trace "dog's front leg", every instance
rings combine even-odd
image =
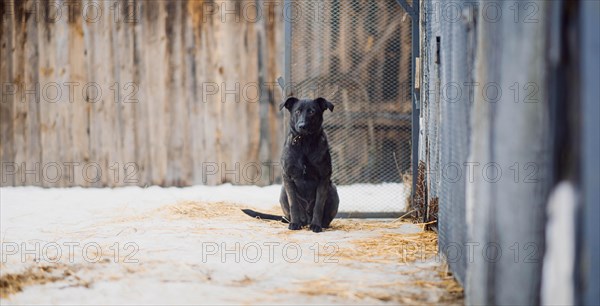
[[[297,200],[297,189],[295,184],[293,180],[289,177],[284,175],[283,180],[284,186],[287,194],[288,200],[290,207],[290,222],[288,228],[291,230],[297,230],[301,229],[302,225],[300,206]]]
[[[330,183],[329,180],[321,180],[317,188],[316,199],[311,223],[310,228],[313,232],[322,232],[322,226],[323,214],[325,205],[329,191],[329,187]]]

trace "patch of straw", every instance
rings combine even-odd
[[[227,202],[211,202],[185,201],[181,201],[175,204],[165,207],[159,209],[160,212],[166,213],[167,217],[178,219],[180,218],[193,219],[207,219],[227,217],[234,218],[242,218],[245,220],[251,221],[251,217],[244,214],[241,210],[246,207],[238,204]],[[275,208],[268,209],[260,212],[272,214],[281,214],[280,209]]]
[[[421,280],[397,282],[376,283],[360,282],[344,280],[342,281],[326,277],[323,277],[318,279],[295,282],[296,286],[290,289],[278,288],[270,293],[287,293],[291,294],[298,293],[310,296],[332,296],[343,299],[353,301],[369,299],[373,299],[385,302],[390,302],[408,304],[421,304],[425,303],[440,304],[462,304],[463,300],[462,289],[453,278],[444,277],[434,280]],[[432,295],[432,290],[436,290],[439,294],[436,296]]]
[[[391,233],[383,233],[376,237],[351,241],[353,247],[349,248],[342,248],[336,253],[335,257],[351,261],[385,263],[406,263],[413,262],[417,260],[427,260],[437,254],[437,235],[432,232],[419,232],[414,234]]]
[[[397,229],[403,225],[414,224],[407,222],[403,221],[400,219],[396,219],[391,221],[379,220],[372,220],[350,219],[334,219],[331,224],[330,230],[353,231],[372,231],[382,229]]]
[[[255,283],[255,280],[251,278],[246,275],[243,276],[245,277],[239,280],[234,280],[231,285],[235,287],[245,287],[251,285]]]
[[[10,295],[20,292],[27,286],[38,285],[42,285],[64,280],[71,279],[76,282],[70,286],[80,286],[89,287],[89,283],[82,282],[72,269],[65,265],[56,265],[52,266],[33,266],[21,273],[4,274],[0,276],[0,297],[6,298]]]
[[[233,215],[241,212],[239,206],[235,204],[223,202],[211,203],[192,201],[181,201],[177,203],[160,209],[158,209],[167,214],[168,217],[176,218],[205,219],[221,217]]]

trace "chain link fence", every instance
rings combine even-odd
[[[411,87],[412,70],[411,18],[396,1],[384,0],[356,0],[352,1],[329,0],[325,1],[288,1],[287,36],[289,46],[286,79],[288,86],[288,94],[301,98],[325,97],[335,105],[334,113],[325,113],[324,127],[329,140],[333,162],[333,182],[339,186],[341,201],[340,210],[346,212],[398,212],[407,211],[410,200],[412,179],[411,172],[411,116],[412,110]],[[360,184],[351,188],[344,187]]]

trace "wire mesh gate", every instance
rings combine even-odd
[[[413,106],[413,72],[416,41],[412,40],[417,24],[412,16],[417,16],[418,8],[412,9],[412,2],[385,0],[356,0],[352,1],[332,0],[286,0],[286,60],[285,95],[301,98],[325,97],[335,105],[335,112],[325,114],[324,126],[329,139],[333,163],[333,180],[338,186],[341,198],[340,211],[359,216],[394,216],[409,209],[414,182],[413,178],[416,168],[411,161],[416,159],[417,138],[413,125],[419,121]],[[345,197],[352,200],[344,202]]]

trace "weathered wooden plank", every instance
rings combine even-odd
[[[133,28],[137,25],[135,20],[137,9],[134,3],[127,1],[120,1],[115,13],[118,14],[118,22],[116,28],[116,42],[114,45],[114,57],[115,73],[114,80],[116,85],[112,93],[115,97],[119,123],[116,135],[119,141],[118,145],[121,149],[121,156],[116,159],[113,163],[111,171],[113,175],[111,178],[116,181],[116,185],[130,185],[134,184],[138,181],[139,167],[136,162],[136,112],[139,105],[139,99],[138,95],[140,87],[135,78],[135,52],[134,47],[135,45]]]
[[[70,158],[63,161],[71,164],[65,166],[73,167],[73,171],[63,172],[68,182],[67,185],[72,186],[88,186],[89,184],[83,175],[83,171],[84,163],[90,159],[89,150],[89,118],[90,104],[86,102],[82,90],[87,80],[87,68],[86,64],[87,52],[84,37],[83,21],[81,10],[75,10],[72,16],[73,20],[68,25],[68,63],[65,63],[69,78],[68,79],[69,84],[64,84],[62,92],[68,96],[68,130],[71,146],[62,150],[70,150]],[[80,1],[74,2],[75,7],[83,8],[83,3]]]
[[[26,11],[30,12],[35,10],[36,1],[27,1],[22,4],[20,12],[16,12],[20,20],[18,25],[23,32],[20,33],[20,38],[18,43],[23,45],[22,48],[23,56],[19,58],[19,63],[15,68],[23,72],[22,93],[22,100],[16,105],[19,105],[18,117],[23,138],[22,146],[24,164],[21,164],[27,171],[21,171],[21,179],[28,185],[42,186],[43,182],[41,175],[42,147],[40,136],[41,132],[44,127],[40,124],[40,104],[41,96],[40,92],[39,63],[39,40],[38,31],[39,21],[31,15],[27,15]],[[16,2],[15,7],[20,6]]]
[[[85,163],[86,168],[85,175],[91,186],[114,186],[110,179],[109,170],[113,157],[120,155],[120,149],[116,140],[116,109],[112,93],[110,88],[113,84],[113,46],[112,31],[113,24],[108,14],[101,14],[95,22],[84,22],[84,27],[87,31],[86,47],[88,54],[88,75],[84,90],[87,102],[91,107],[89,131],[90,135],[90,160]],[[110,8],[108,2],[93,3],[88,0],[87,4],[99,6],[104,12],[108,12]]]
[[[169,111],[167,119],[166,117],[168,134],[167,145],[168,149],[167,154],[167,172],[166,185],[180,186],[189,184],[190,171],[187,171],[189,162],[184,158],[188,145],[186,142],[188,137],[187,112],[183,80],[185,58],[182,59],[184,50],[183,43],[183,34],[184,30],[181,25],[185,25],[184,12],[186,2],[166,2],[166,11],[167,15],[165,23],[166,51],[166,72],[165,77],[166,101],[163,101],[168,105]]]
[[[229,73],[221,64],[220,54],[222,51],[218,44],[225,35],[222,31],[223,26],[219,16],[213,15],[206,18],[206,31],[203,33],[206,38],[199,51],[206,54],[202,65],[201,74],[198,78],[202,85],[203,97],[201,98],[204,126],[204,154],[198,157],[202,163],[203,183],[212,185],[222,182],[221,177],[219,172],[221,152],[222,132],[221,118],[222,112],[222,106],[219,89],[224,80],[223,73]],[[212,174],[216,170],[218,174]]]
[[[15,179],[17,170],[17,166],[14,162],[13,110],[17,92],[17,87],[14,81],[13,74],[13,60],[0,60],[0,83],[2,95],[0,99],[0,159],[2,176],[0,179],[0,186],[10,186],[15,184]],[[14,56],[13,46],[14,30],[14,7],[12,1],[4,1],[0,3],[0,16],[7,19],[0,23],[0,58],[12,59]]]
[[[192,99],[195,89],[194,64],[195,66],[193,54],[194,49],[189,45],[193,38],[193,33],[191,15],[187,9],[188,5],[187,1],[181,1],[180,6],[181,14],[182,18],[178,25],[180,32],[181,47],[178,56],[181,76],[180,89],[182,94],[180,98],[180,111],[181,117],[177,119],[181,122],[181,131],[183,144],[179,159],[182,165],[180,178],[178,178],[180,186],[185,186],[193,184],[193,172],[192,137],[190,121],[193,118],[189,115],[195,102]]]
[[[13,36],[12,38],[13,50],[11,55],[12,65],[12,69],[11,74],[13,83],[17,89],[17,95],[12,97],[13,107],[12,121],[13,125],[13,143],[14,161],[20,169],[26,165],[27,156],[26,131],[26,122],[29,110],[26,103],[22,102],[25,92],[25,73],[24,68],[26,59],[25,48],[27,25],[23,11],[27,4],[23,2],[17,2],[13,1],[9,4],[14,8],[10,19]],[[31,182],[27,182],[19,169],[19,173],[15,178],[15,185],[23,185],[34,184]],[[30,116],[36,116],[37,114],[31,112]]]
[[[40,149],[41,159],[40,172],[43,186],[54,187],[64,185],[61,167],[67,150],[56,144],[61,144],[68,148],[72,147],[64,133],[64,121],[68,118],[62,115],[68,111],[61,91],[62,84],[66,82],[65,72],[65,65],[61,62],[61,58],[68,58],[65,56],[66,48],[65,43],[68,38],[65,29],[67,23],[63,20],[48,22],[44,20],[37,23],[38,27],[38,43],[40,52],[35,55],[39,61],[39,71],[38,86],[40,93],[40,101],[38,105],[40,112],[40,133],[41,145]],[[40,10],[46,10],[49,3],[38,3]]]
[[[130,183],[144,186],[152,183],[151,168],[152,168],[150,152],[151,149],[150,144],[149,115],[152,108],[148,103],[149,85],[145,76],[150,73],[153,73],[153,67],[148,67],[145,65],[146,51],[147,50],[145,29],[149,26],[143,26],[144,16],[142,12],[147,9],[146,5],[148,2],[144,1],[134,2],[136,10],[134,14],[135,19],[134,23],[130,28],[132,32],[134,42],[132,67],[134,84],[136,84],[138,89],[137,94],[133,97],[137,101],[134,107],[135,115],[135,158],[132,165],[127,167],[127,171],[126,178],[132,178],[126,184]]]
[[[242,105],[236,108],[238,118],[245,118],[241,123],[240,129],[245,132],[246,143],[235,142],[239,144],[237,152],[243,153],[235,158],[240,161],[241,184],[251,184],[256,180],[259,173],[254,163],[259,160],[260,140],[260,113],[258,77],[259,73],[258,60],[259,55],[258,48],[258,42],[257,27],[254,22],[240,23],[245,28],[243,42],[246,49],[239,49],[237,56],[240,60],[241,69],[239,94]],[[243,15],[246,18],[250,18],[245,9]],[[233,131],[232,138],[235,138],[238,131]],[[246,55],[250,60],[243,60]]]
[[[165,91],[165,81],[167,56],[166,49],[165,24],[167,16],[165,6],[165,2],[156,2],[153,1],[144,3],[146,9],[143,10],[143,20],[145,27],[144,37],[146,46],[144,64],[148,69],[144,75],[147,94],[145,103],[147,103],[149,111],[148,122],[150,157],[150,169],[151,177],[150,184],[165,185],[167,176],[167,136],[168,122],[166,119],[171,111]]]
[[[202,77],[207,69],[207,52],[200,52],[207,42],[205,33],[206,24],[203,20],[203,1],[189,1],[187,5],[187,10],[189,14],[188,22],[190,29],[186,35],[186,57],[189,62],[186,66],[188,68],[186,72],[186,86],[189,93],[188,109],[190,134],[190,153],[192,161],[190,167],[193,171],[192,184],[201,184],[206,183],[203,179],[203,158],[206,146],[205,131],[203,91],[203,81]]]

